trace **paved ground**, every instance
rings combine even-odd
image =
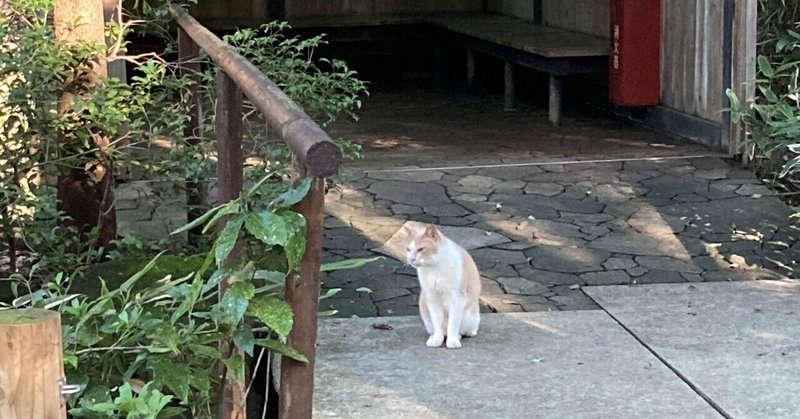
[[[485,408],[488,417],[722,417],[796,417],[799,336],[796,312],[796,261],[800,259],[800,231],[789,209],[749,172],[737,168],[702,147],[592,115],[567,114],[563,127],[547,127],[545,112],[522,105],[517,113],[501,113],[501,97],[412,88],[373,92],[359,124],[338,123],[330,132],[363,143],[368,158],[350,165],[349,181],[326,195],[325,261],[384,255],[383,259],[356,270],[333,272],[323,278],[325,288],[342,288],[339,294],[322,302],[323,309],[334,309],[342,319],[328,319],[321,329],[317,410],[320,417],[460,417]],[[400,228],[407,222],[436,223],[471,252],[484,277],[483,308],[487,313],[479,337],[466,341],[463,351],[425,349],[424,334],[416,319],[418,286],[414,271],[395,257],[405,241]],[[157,182],[131,182],[118,188],[120,231],[158,239],[184,222],[183,197]],[[383,322],[393,330],[372,327]]]
[[[382,248],[407,220],[473,230],[458,235],[474,257],[484,277],[485,309],[499,312],[589,309],[598,307],[579,288],[590,285],[637,284],[768,279],[797,276],[795,262],[800,255],[800,230],[789,218],[794,213],[749,172],[728,164],[707,149],[614,121],[577,115],[566,119],[563,127],[548,127],[541,112],[531,108],[510,114],[500,111],[499,99],[452,92],[410,90],[377,92],[359,124],[339,124],[332,132],[363,143],[367,158],[351,166],[350,182],[328,193],[326,205],[326,260],[387,254]],[[415,314],[418,289],[414,271],[395,258],[389,257],[359,270],[335,272],[324,278],[324,287],[344,289],[339,295],[323,302],[325,308],[338,309],[340,317]]]
[[[407,221],[439,224],[469,249],[484,276],[484,309],[499,312],[589,309],[597,307],[581,290],[582,286],[763,279],[797,276],[795,263],[800,257],[800,231],[790,218],[793,212],[751,174],[715,157],[697,157],[714,154],[702,147],[594,115],[568,114],[563,127],[548,127],[544,111],[523,105],[514,113],[502,113],[502,98],[454,90],[410,87],[374,91],[359,122],[334,125],[331,136],[349,138],[364,145],[366,159],[349,164],[348,182],[327,193],[325,260],[393,254],[385,245]],[[342,293],[322,302],[325,309],[336,309],[340,317],[415,314],[418,289],[414,271],[392,256],[357,270],[334,272],[323,279],[325,288],[343,288]],[[184,223],[183,197],[159,182],[131,182],[118,188],[118,214],[121,232],[131,231],[148,238],[160,238]]]
[[[794,275],[794,261],[800,257],[797,228],[788,224],[792,211],[768,191],[751,173],[733,168],[715,157],[648,161],[398,172],[356,172],[351,186],[328,194],[325,246],[330,260],[373,255],[408,220],[479,229],[487,239],[502,236],[510,241],[473,247],[472,254],[484,277],[484,301],[494,312],[597,308],[578,287],[590,285],[636,284],[778,278],[782,275]],[[325,306],[338,309],[343,317],[415,314],[416,274],[399,260],[388,258],[358,270],[333,272],[325,280],[325,286],[345,288],[341,295],[325,302]],[[360,286],[372,289],[372,294],[355,292]]]
[[[604,309],[566,312],[485,314],[478,337],[465,340],[461,350],[425,348],[425,331],[416,316],[326,320],[322,323],[316,373],[315,417],[360,418],[428,418],[488,417],[497,418],[796,418],[800,347],[800,323],[796,307],[800,291],[794,281],[752,281],[731,283],[588,287],[588,291]]]
[[[800,316],[800,287],[796,281],[752,281],[750,282],[702,284],[691,286],[660,285],[641,287],[592,287],[586,292],[653,351],[730,416],[736,418],[779,418],[800,417],[797,400],[800,389]]]

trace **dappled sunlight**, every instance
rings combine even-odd
[[[550,334],[561,335],[567,335],[559,329],[541,321],[534,319],[530,316],[512,316],[513,319],[540,330]]]
[[[777,343],[786,341],[792,339],[792,338],[783,334],[769,332],[759,331],[751,331],[750,334],[755,337],[768,341],[770,343]]]
[[[369,146],[376,149],[401,148],[405,148],[414,150],[418,150],[426,148],[423,144],[414,141],[413,138],[401,136],[394,138],[380,138],[369,141]]]
[[[405,394],[408,390],[403,392],[389,388],[389,387],[371,383],[357,377],[352,370],[345,370],[338,372],[325,371],[326,367],[323,363],[316,368],[323,370],[316,375],[336,376],[335,385],[345,393],[338,401],[336,408],[327,408],[321,403],[315,403],[314,417],[341,417],[342,412],[349,410],[342,408],[341,404],[353,403],[355,399],[363,399],[367,397],[375,402],[375,406],[361,403],[354,410],[364,413],[373,410],[374,417],[382,416],[387,413],[387,403],[391,403],[391,411],[407,413],[411,412],[418,417],[437,419],[445,419],[450,417],[433,410],[420,401],[414,400]],[[408,384],[414,380],[401,379],[395,384],[401,388],[403,383]],[[346,393],[351,393],[354,397],[348,397]]]
[[[326,198],[325,213],[336,218],[345,225],[356,230],[362,235],[374,243],[376,247],[382,246],[387,239],[404,223],[403,219],[381,214],[373,205],[372,195],[366,192],[348,188],[341,189],[329,192]]]
[[[747,282],[748,286],[755,289],[771,291],[783,296],[795,296],[800,288],[800,283],[796,280],[787,278],[780,280],[771,280],[753,281]]]

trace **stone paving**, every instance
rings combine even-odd
[[[708,157],[566,164],[397,171],[361,171],[351,174],[352,184],[328,191],[326,206],[326,261],[391,253],[384,246],[407,221],[431,223],[450,228],[469,227],[473,233],[462,235],[484,278],[483,302],[487,311],[503,312],[593,309],[598,306],[581,291],[583,286],[770,279],[796,276],[796,260],[800,259],[800,229],[789,221],[794,211],[773,195],[752,173],[732,167],[720,158]],[[332,272],[323,279],[325,288],[343,288],[339,294],[322,302],[324,308],[338,310],[338,316],[382,316],[415,314],[419,289],[414,270],[389,256],[358,270]]]

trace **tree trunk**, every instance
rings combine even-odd
[[[58,189],[59,209],[71,218],[69,225],[75,226],[83,237],[97,226],[99,235],[92,246],[108,248],[110,242],[116,238],[116,220],[113,191],[113,164],[110,157],[102,157],[68,169],[61,173],[58,180]],[[54,8],[54,22],[56,38],[62,41],[88,41],[105,46],[104,0],[56,0]],[[102,55],[93,66],[91,73],[86,75],[89,85],[96,83],[107,76],[107,65]],[[59,112],[66,112],[72,105],[73,92],[68,89],[60,94]],[[94,133],[95,143],[104,155],[103,147],[109,141],[99,133]]]

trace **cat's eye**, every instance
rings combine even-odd
[[[417,249],[417,252],[421,252],[425,250],[425,248],[421,247]]]

